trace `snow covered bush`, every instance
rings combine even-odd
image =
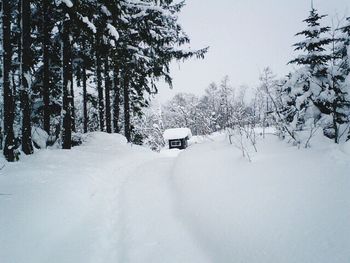
[[[146,145],[155,151],[159,151],[165,146],[165,142],[163,138],[164,127],[162,117],[162,111],[160,106],[156,101],[148,108],[143,110],[143,115],[134,117],[134,122],[133,120],[134,125],[133,132],[133,142],[137,144],[141,144]]]
[[[32,139],[35,147],[39,149],[43,149],[47,147],[47,143],[49,138],[49,136],[46,131],[45,131],[39,127],[33,127],[32,130]]]

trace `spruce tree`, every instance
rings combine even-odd
[[[302,36],[304,39],[294,45],[296,51],[303,52],[294,59],[288,63],[301,66],[291,77],[288,82],[288,86],[285,90],[288,96],[290,96],[289,103],[293,102],[294,104],[289,106],[289,118],[296,129],[303,129],[303,127],[307,122],[311,121],[313,126],[321,117],[318,111],[322,110],[323,104],[321,101],[320,94],[326,87],[325,82],[327,78],[327,64],[331,57],[325,52],[328,44],[332,41],[326,34],[331,30],[328,26],[321,26],[321,21],[327,15],[319,15],[316,9],[312,7],[309,17],[303,21],[307,24],[306,29],[296,34],[296,36]]]
[[[330,31],[330,27],[326,26],[321,26],[321,20],[328,15],[319,15],[316,9],[312,8],[309,17],[303,21],[307,24],[307,28],[304,30],[296,34],[296,36],[301,36],[305,39],[295,44],[294,43],[295,51],[302,51],[304,54],[299,55],[298,57],[289,62],[289,63],[308,66],[307,68],[313,76],[320,77],[325,74],[325,68],[324,68],[330,57],[329,55],[325,54],[326,46],[331,42],[330,38],[325,35]]]
[[[331,131],[330,135],[334,137],[335,142],[339,143],[342,137],[350,138],[350,132],[349,128],[350,118],[350,86],[348,80],[350,73],[350,57],[349,53],[350,41],[350,16],[346,21],[345,25],[338,29],[334,29],[331,53],[332,57],[328,72],[329,76],[328,80],[328,88],[326,91],[329,96],[323,96],[328,99],[324,103],[325,106],[329,111],[332,117]],[[338,31],[340,35],[335,35]]]

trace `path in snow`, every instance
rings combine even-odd
[[[7,165],[0,173],[0,193],[7,194],[0,197],[0,263],[72,263],[83,262],[87,263],[136,262],[207,262],[202,251],[197,246],[197,242],[186,230],[178,219],[174,207],[170,180],[172,167],[176,157],[176,151],[158,154],[141,147],[127,145],[121,136],[98,133],[92,135],[87,143],[70,151],[54,150],[39,151],[35,155],[23,158],[21,162]]]
[[[179,219],[174,207],[173,191],[171,181],[172,168],[175,157],[161,157],[141,165],[134,171],[134,175],[128,179],[123,188],[123,199],[119,201],[122,206],[125,225],[123,240],[124,246],[123,255],[119,262],[157,262],[161,263],[165,262],[169,263],[184,262],[199,262],[203,263],[208,262],[195,239],[189,233]]]

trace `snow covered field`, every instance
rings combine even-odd
[[[42,150],[18,163],[8,164],[0,171],[0,263],[6,263],[135,262],[258,262],[298,262],[313,263],[331,262],[348,263],[350,256],[350,145],[338,146],[321,140],[310,149],[298,149],[282,142],[272,135],[258,142],[258,153],[252,156],[252,164],[241,157],[239,150],[230,145],[224,134],[200,139],[185,151],[164,151],[158,154],[141,147],[127,145],[123,136],[93,133],[85,144],[70,151],[56,150]]]

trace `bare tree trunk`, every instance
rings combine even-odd
[[[336,111],[336,107],[334,104],[333,109],[333,117],[332,115],[333,119],[334,133],[335,138],[334,139],[334,140],[336,144],[339,144],[339,131],[338,124],[336,118],[337,117],[336,114],[337,114]]]
[[[132,141],[131,140],[131,135],[130,116],[130,103],[129,84],[130,86],[128,74],[125,71],[124,73],[123,80],[124,78],[123,85],[124,104],[124,123],[125,137],[126,137],[128,142]]]
[[[49,60],[49,55],[50,35],[48,26],[49,16],[48,18],[49,10],[49,1],[44,1],[42,2],[43,8],[43,91],[42,89],[43,97],[43,101],[44,105],[43,112],[43,123],[44,129],[49,135],[50,133],[50,72],[49,67],[50,69]]]
[[[107,133],[112,133],[111,118],[111,108],[110,93],[110,89],[111,83],[110,85],[109,69],[108,54],[106,54],[105,59],[105,101],[106,119],[106,129]]]
[[[120,132],[119,122],[120,114],[120,107],[121,85],[120,70],[118,67],[118,60],[116,59],[117,55],[116,54],[113,60],[114,65],[113,66],[113,89],[114,93],[113,104],[113,130],[116,134]],[[117,8],[113,13],[113,24],[118,26],[118,22],[120,14],[120,10]]]
[[[85,61],[84,59],[82,70],[82,75],[83,93],[83,116],[84,120],[83,121],[83,125],[84,133],[87,133],[88,131],[88,114],[87,105],[88,101],[87,90],[87,83],[86,68]]]
[[[71,76],[70,87],[71,107],[71,118],[72,132],[76,132],[75,115],[75,111],[74,94],[74,83],[73,74],[73,70],[71,67],[71,73],[70,71]],[[71,58],[71,62],[73,60],[72,56]]]
[[[71,70],[72,72],[71,49],[71,45],[69,37],[70,27],[70,20],[65,20],[63,23],[63,32],[62,36],[63,46],[63,110],[63,116],[62,139],[62,149],[70,149],[72,145],[72,139],[71,137],[72,133],[72,129],[71,120],[72,122],[71,113],[71,105],[70,84],[72,75]]]
[[[14,98],[10,84],[11,58],[12,60],[11,39],[11,24],[10,20],[11,16],[11,10],[10,1],[2,1],[3,9],[3,67],[3,85],[4,107],[4,129],[5,143],[3,151],[5,157],[7,161],[11,162],[15,161],[15,157],[14,148],[15,147],[13,126],[14,120],[14,109],[15,105],[14,102]]]
[[[22,6],[21,15],[22,15],[21,24],[22,35],[21,40],[21,89],[20,96],[21,94],[22,120],[22,151],[28,155],[33,153],[33,148],[31,134],[31,109],[29,97],[29,91],[31,83],[30,60],[31,41],[30,18],[30,13],[31,13],[29,0],[22,0],[21,8]]]
[[[96,65],[97,85],[98,95],[99,121],[100,131],[104,131],[104,100],[103,95],[102,78],[101,73],[102,69],[101,56],[101,36],[99,33],[96,37]]]
[[[119,70],[117,66],[115,64],[114,67],[114,71],[113,69],[114,77],[113,75],[114,81],[114,88],[113,86],[114,92],[113,113],[113,124],[115,134],[120,132],[119,122],[120,108],[120,91]]]

